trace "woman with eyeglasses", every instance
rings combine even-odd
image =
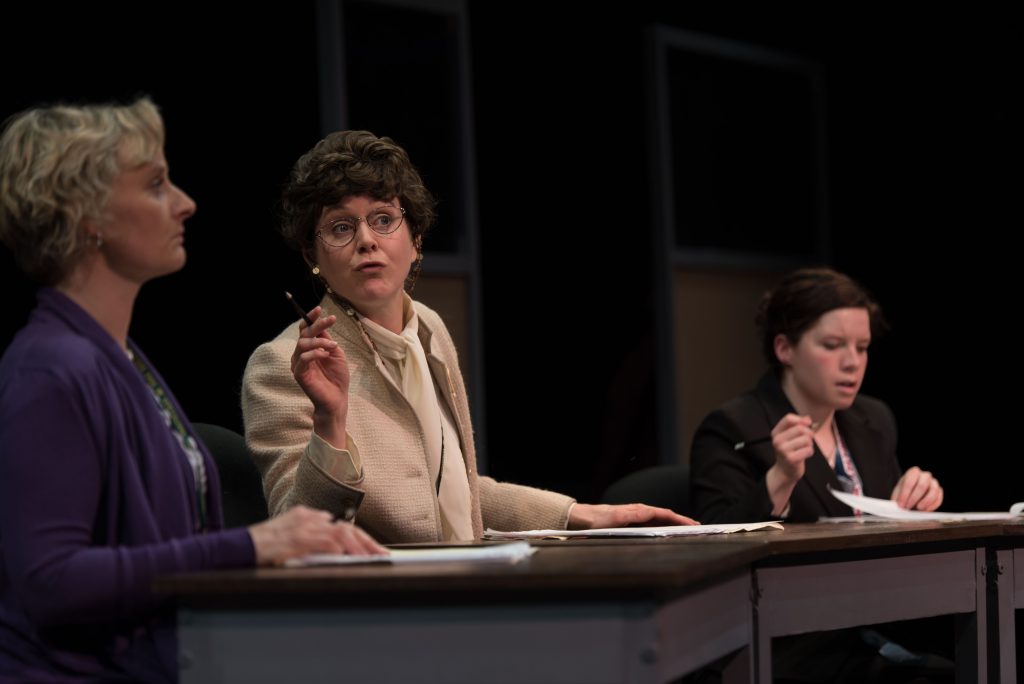
[[[261,471],[272,515],[300,503],[328,510],[357,523],[382,542],[477,540],[486,528],[505,530],[611,527],[637,523],[692,524],[691,520],[667,510],[642,505],[602,506],[579,504],[564,495],[496,481],[477,472],[469,405],[454,343],[439,315],[408,295],[420,269],[423,236],[435,220],[434,201],[403,149],[389,139],[361,130],[330,134],[296,162],[283,196],[281,233],[301,255],[326,292],[318,307],[252,354],[244,376],[242,401],[248,444]]]
[[[882,401],[858,394],[866,371],[871,334],[881,321],[880,308],[855,281],[828,268],[799,270],[787,276],[762,301],[757,320],[762,336],[762,349],[772,368],[751,392],[739,396],[709,415],[697,430],[691,453],[691,489],[697,515],[707,523],[784,519],[794,522],[812,522],[823,516],[850,516],[853,512],[829,493],[829,488],[893,500],[904,508],[931,511],[942,505],[943,489],[930,473],[914,466],[902,474],[896,456],[896,425],[892,413]]]
[[[177,682],[174,604],[152,592],[154,580],[161,576],[222,568],[277,564],[295,556],[317,552],[377,554],[386,552],[363,532],[324,513],[301,506],[281,517],[245,528],[223,530],[219,482],[215,465],[162,377],[128,335],[135,300],[144,282],[180,270],[185,265],[184,223],[197,209],[192,199],[171,182],[164,154],[164,124],[153,102],[143,98],[131,105],[55,106],[28,110],[9,119],[0,136],[0,237],[21,269],[43,285],[29,322],[15,337],[0,360],[0,682]]]

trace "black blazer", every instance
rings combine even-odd
[[[775,462],[772,442],[764,442],[736,451],[734,444],[768,435],[785,414],[795,411],[785,395],[775,374],[771,372],[763,376],[754,390],[731,400],[704,419],[695,436],[691,453],[691,496],[696,518],[703,523],[747,522],[770,519],[772,506],[765,482],[766,473]],[[868,496],[888,498],[902,474],[896,456],[897,431],[894,417],[887,404],[860,394],[849,409],[837,412],[835,418],[841,436],[849,450]],[[804,476],[793,490],[787,520],[791,522],[813,522],[821,516],[850,516],[853,512],[829,493],[827,487],[841,489],[833,469],[815,445],[815,452],[806,462]]]

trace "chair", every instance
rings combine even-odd
[[[221,483],[225,527],[247,526],[268,519],[268,513],[260,475],[250,456],[243,437],[234,431],[215,424],[193,423],[196,434],[206,444],[216,463]]]
[[[675,464],[648,467],[634,472],[618,480],[608,487],[601,499],[602,503],[613,504],[642,503],[670,509],[685,516],[690,509],[690,470],[688,464]]]

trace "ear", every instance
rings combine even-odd
[[[312,267],[316,263],[315,258],[315,252],[313,248],[308,248],[302,250],[301,254],[304,261],[306,262],[307,266]]]
[[[773,346],[776,357],[782,365],[787,366],[791,365],[793,353],[793,346],[786,335],[779,333],[774,339]]]
[[[80,225],[86,236],[89,237],[94,236],[102,232],[101,222],[97,219],[93,217],[84,217],[82,220]]]

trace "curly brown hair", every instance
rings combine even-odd
[[[397,197],[406,212],[406,221],[415,244],[435,222],[435,202],[404,149],[387,137],[378,137],[369,131],[342,131],[329,134],[295,163],[281,200],[280,232],[290,246],[304,253],[312,251],[315,229],[324,208],[338,204],[347,196],[362,195],[385,201]]]

